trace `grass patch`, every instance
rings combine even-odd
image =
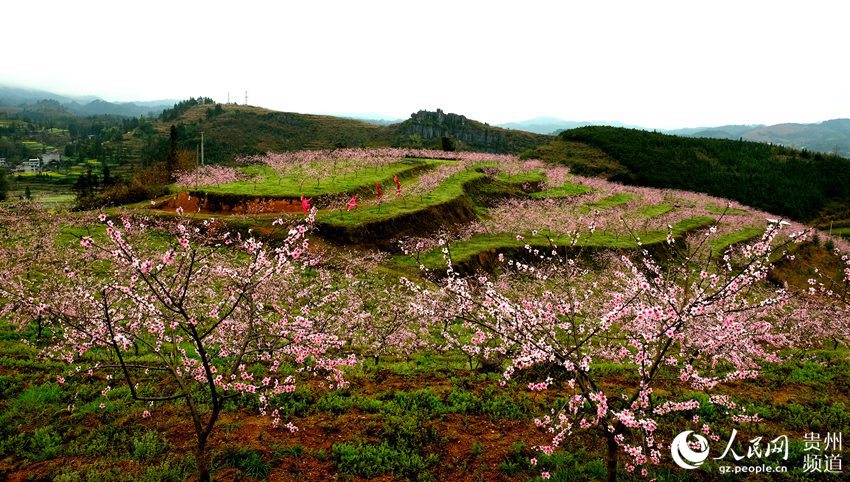
[[[145,431],[142,435],[132,441],[133,449],[132,455],[135,460],[148,460],[154,458],[168,450],[170,444],[160,434],[154,431]]]
[[[560,187],[554,188],[529,194],[533,198],[555,198],[576,196],[592,192],[592,188],[584,185],[569,183],[571,182],[566,182]]]
[[[850,236],[850,227],[843,227],[839,228],[834,228],[828,231],[830,233],[833,235],[837,235],[839,236],[846,237]]]
[[[710,246],[714,255],[722,255],[725,250],[730,246],[756,238],[762,235],[764,231],[764,229],[753,227],[746,227],[741,229],[718,237],[710,240]]]
[[[416,480],[420,480],[428,467],[437,462],[438,458],[437,454],[432,453],[424,456],[416,451],[393,447],[386,442],[378,444],[371,444],[360,442],[345,442],[332,445],[332,450],[334,463],[339,471],[347,474],[370,478],[375,477],[391,472],[397,475]]]
[[[675,209],[674,205],[663,203],[661,204],[648,205],[643,207],[637,211],[638,214],[644,217],[650,218],[662,215],[667,213]]]
[[[43,413],[50,409],[50,405],[59,403],[62,399],[62,391],[58,384],[50,382],[44,384],[28,388],[22,392],[13,402],[13,406],[22,412],[33,413]]]
[[[639,198],[637,195],[629,193],[620,193],[606,197],[594,202],[588,203],[580,207],[579,211],[584,214],[589,213],[595,210],[601,211],[610,209],[622,205]]]
[[[15,177],[20,177],[24,179],[31,178],[63,178],[68,176],[54,171],[43,171],[38,173],[34,172],[30,172],[14,173]]]
[[[497,175],[497,179],[502,182],[514,184],[533,183],[541,182],[545,180],[545,173],[541,171],[530,171],[526,172],[522,172],[515,174],[509,174],[501,172]]]
[[[267,478],[271,471],[271,466],[264,458],[262,453],[254,449],[248,448],[235,449],[237,450],[226,449],[221,457],[224,464],[236,468],[243,474],[251,478],[262,480]]]
[[[745,210],[717,205],[709,205],[704,208],[707,212],[720,215],[724,214],[729,215],[743,215],[749,213]]]

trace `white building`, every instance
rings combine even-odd
[[[35,159],[30,159],[23,162],[18,167],[17,171],[27,173],[40,173],[42,168],[42,164],[40,159],[34,158]]]

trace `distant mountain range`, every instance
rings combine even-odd
[[[701,137],[727,139],[741,139],[759,142],[770,143],[812,151],[837,154],[846,157],[850,157],[850,119],[834,119],[818,123],[805,124],[795,123],[788,123],[772,125],[732,125],[708,128],[680,129],[666,132],[670,134],[694,137]]]
[[[498,127],[509,129],[521,130],[541,134],[556,135],[563,131],[580,127],[596,125],[602,125],[618,127],[641,128],[641,127],[614,121],[571,121],[552,117],[540,116],[528,120],[498,124]]]
[[[324,115],[344,118],[348,119],[359,120],[371,124],[383,126],[386,126],[402,122],[404,119],[394,117],[378,113],[338,113],[328,112],[326,113],[321,113],[318,115]]]
[[[0,107],[13,108],[23,108],[37,104],[42,101],[48,100],[57,102],[69,112],[78,115],[86,116],[97,115],[110,115],[132,117],[151,115],[157,115],[166,109],[171,107],[179,101],[168,99],[149,101],[117,102],[109,102],[95,96],[67,96],[47,91],[23,88],[5,85],[0,85]]]
[[[725,139],[740,139],[774,144],[817,152],[831,153],[850,158],[850,119],[834,119],[812,124],[790,123],[771,125],[728,125],[716,127],[702,127],[665,130],[648,128],[616,122],[600,121],[571,121],[549,117],[537,117],[529,120],[500,124],[499,127],[545,134],[557,134],[566,130],[588,126],[606,126],[635,128],[643,130],[652,130],[668,134],[690,137],[699,137]]]

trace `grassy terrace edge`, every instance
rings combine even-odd
[[[550,248],[550,241],[560,247],[572,245],[573,240],[570,236],[559,234],[545,233],[518,238],[515,234],[500,233],[496,234],[477,234],[466,240],[450,243],[449,248],[453,262],[457,264],[462,264],[483,253],[493,253],[500,250],[521,249],[527,245],[533,248]],[[615,235],[598,231],[587,236],[580,236],[575,246],[580,247],[610,249],[638,249],[638,241],[632,235]],[[717,222],[715,218],[708,216],[697,216],[680,221],[673,226],[673,238],[679,238],[692,231],[708,227]],[[636,233],[643,245],[648,246],[664,242],[667,238],[667,229],[656,229]],[[438,269],[445,266],[441,249],[436,249],[421,256],[420,261],[427,269]],[[400,258],[404,264],[413,264],[413,259],[406,257]]]
[[[321,223],[337,227],[355,227],[360,225],[389,220],[396,217],[412,214],[452,201],[466,194],[464,188],[467,183],[481,179],[485,177],[483,173],[476,171],[463,171],[447,178],[435,189],[429,193],[419,196],[415,195],[385,203],[379,206],[371,206],[364,208],[359,208],[349,212],[336,212],[320,211],[316,219]]]

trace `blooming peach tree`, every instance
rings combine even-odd
[[[547,268],[516,262],[510,264],[522,279],[521,288],[514,289],[506,279],[494,280],[487,277],[463,278],[454,271],[449,260],[448,276],[439,290],[431,290],[406,282],[418,295],[416,305],[421,313],[447,323],[446,338],[476,356],[506,357],[505,381],[524,376],[531,391],[555,390],[565,402],[534,421],[551,435],[551,443],[537,448],[549,455],[577,431],[595,431],[606,441],[608,478],[615,481],[620,454],[625,454],[625,469],[648,475],[648,466],[661,463],[665,439],[658,429],[660,419],[670,414],[692,412],[700,407],[701,401],[665,399],[652,394],[664,377],[706,393],[706,399],[733,412],[734,403],[715,391],[722,383],[758,377],[761,364],[778,360],[778,351],[794,341],[781,322],[787,311],[787,295],[783,289],[769,286],[765,281],[778,245],[779,223],[771,224],[759,240],[718,261],[699,254],[708,246],[706,235],[690,242],[691,248],[670,249],[670,256],[658,260],[645,248],[636,259],[623,255],[595,259],[608,275],[600,277],[598,271],[582,268],[576,257],[563,257],[564,250],[553,245],[550,253],[537,251],[537,257],[556,262]],[[632,373],[632,387],[611,389],[599,362],[615,363]],[[735,421],[753,421],[758,416],[734,413]],[[672,248],[683,241],[669,237],[665,244]],[[713,435],[708,425],[701,426],[706,434]]]
[[[850,324],[846,323],[850,315],[850,255],[836,247],[833,253],[837,266],[831,270],[827,267],[805,266],[810,275],[805,286],[792,288],[794,304],[797,311],[797,318],[802,321],[795,326],[800,335],[800,340],[797,346],[804,354],[806,349],[823,347],[824,340],[830,340],[833,350],[840,345],[846,346],[850,345]],[[846,243],[842,243],[845,250],[847,249]]]
[[[183,220],[167,227],[169,232],[159,237],[145,221],[126,217],[117,222],[100,215],[106,235],[81,236],[75,258],[86,263],[69,262],[55,273],[60,286],[53,286],[48,299],[41,291],[17,292],[20,322],[37,317],[49,320],[55,336],[45,351],[47,355],[64,360],[72,367],[58,381],[72,384],[75,378],[106,371],[108,381],[101,394],[105,399],[116,385],[126,384],[133,400],[147,404],[142,416],[148,417],[160,401],[179,400],[197,435],[196,457],[200,480],[210,480],[208,442],[227,400],[256,396],[262,414],[271,415],[274,425],[297,431],[296,425],[282,419],[274,397],[293,391],[299,378],[319,375],[322,383],[334,389],[348,385],[341,369],[357,360],[342,351],[347,348],[325,323],[314,323],[310,315],[317,308],[310,300],[323,297],[298,297],[294,293],[312,290],[302,273],[318,261],[310,255],[307,234],[315,212],[304,223],[288,231],[280,245],[271,248],[256,238],[229,234],[214,220],[195,226]]]

